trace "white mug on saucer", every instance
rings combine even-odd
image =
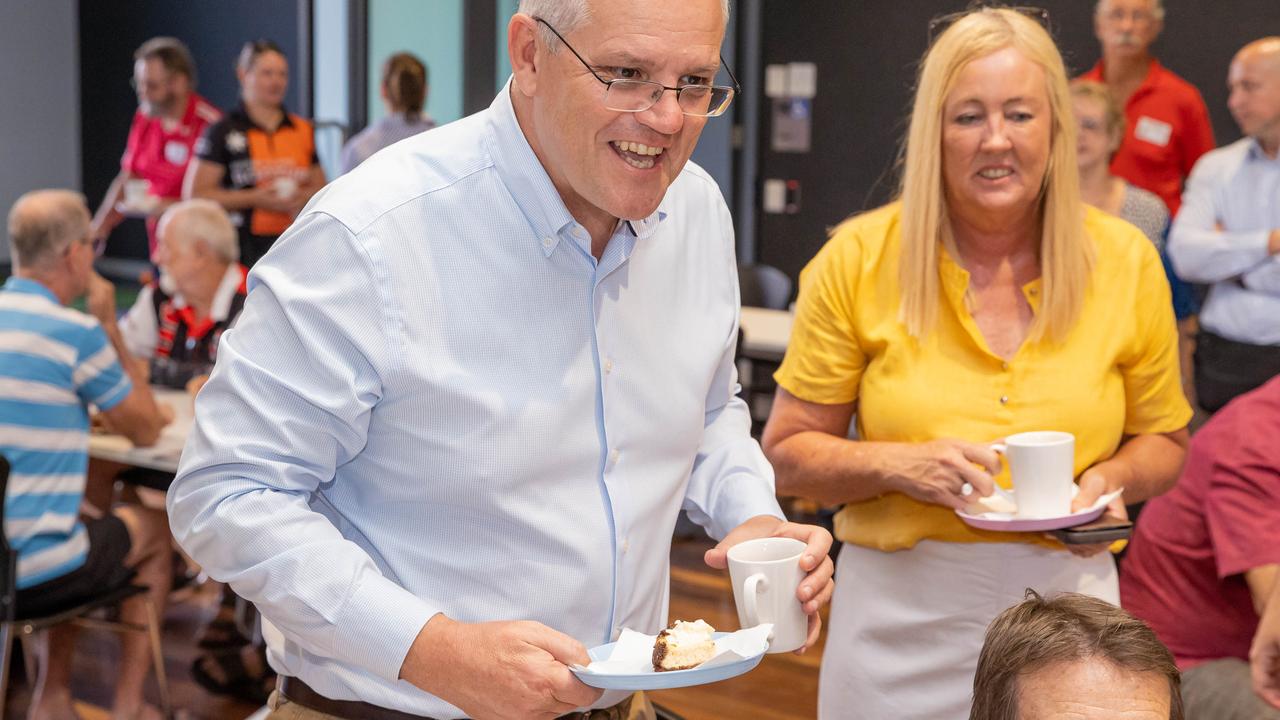
[[[1041,518],[1060,517],[1070,514],[1074,473],[1074,437],[1071,433],[1055,431],[1035,431],[1010,435],[1001,443],[995,443],[990,447],[1007,457],[1016,501],[1016,516],[1022,518]]]
[[[754,627],[762,623],[773,623],[768,653],[791,652],[803,646],[808,634],[808,621],[796,593],[806,573],[798,566],[807,544],[794,538],[775,537],[748,540],[731,547],[728,552],[728,562],[740,624],[742,628]]]

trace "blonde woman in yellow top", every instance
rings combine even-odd
[[[791,345],[777,377],[779,389],[764,438],[780,492],[844,505],[835,522],[841,550],[820,685],[820,718],[967,718],[972,680],[986,625],[1030,587],[1040,592],[1079,591],[1118,603],[1115,564],[1100,545],[1069,550],[1044,536],[977,531],[962,523],[953,511],[968,504],[961,490],[967,482],[984,495],[991,492],[1001,465],[986,443],[1020,431],[1047,429],[1075,433],[1078,508],[1119,487],[1129,503],[1157,495],[1173,485],[1183,460],[1191,411],[1180,388],[1175,325],[1162,266],[1155,247],[1135,227],[1081,204],[1076,164],[1076,136],[1064,64],[1049,35],[1036,21],[1014,10],[986,8],[961,16],[935,41],[922,64],[906,147],[900,200],[844,222],[803,272]],[[856,414],[858,440],[845,439]]]

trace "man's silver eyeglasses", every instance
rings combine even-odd
[[[694,84],[671,87],[654,81],[626,79],[605,79],[545,20],[534,17],[535,21],[542,24],[556,36],[597,80],[607,87],[602,101],[607,109],[619,112],[642,112],[654,106],[667,90],[675,92],[678,105],[685,115],[714,117],[721,115],[728,109],[734,96],[740,89],[738,82],[721,57],[721,62],[733,83],[734,87]]]

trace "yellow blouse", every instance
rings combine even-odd
[[[1096,244],[1097,258],[1080,318],[1060,344],[1048,339],[1025,343],[1008,363],[990,351],[964,300],[970,275],[943,250],[940,267],[943,302],[935,330],[922,343],[911,339],[899,318],[900,205],[894,203],[845,222],[802,272],[795,322],[785,359],[775,376],[778,384],[803,401],[826,404],[857,403],[857,437],[871,441],[921,442],[945,437],[985,443],[1025,430],[1063,430],[1076,435],[1075,475],[1114,454],[1124,435],[1172,432],[1187,426],[1192,413],[1180,387],[1177,336],[1167,281],[1156,248],[1133,225],[1091,208],[1086,211],[1086,230]],[[1053,544],[1041,535],[985,532],[964,524],[950,508],[922,503],[897,492],[845,506],[836,517],[836,536],[843,541],[886,551],[910,548],[923,539],[957,542],[1031,542]],[[1038,311],[1040,279],[1022,288],[1033,311]],[[1009,488],[1006,472],[996,482]]]

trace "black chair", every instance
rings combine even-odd
[[[778,362],[754,357],[745,357],[742,353],[742,337],[740,332],[737,360],[742,391],[741,395],[748,405],[752,421],[752,434],[759,439],[768,416],[776,386],[771,375],[777,368]],[[777,310],[785,310],[791,301],[792,283],[790,277],[776,267],[760,264],[739,266],[738,270],[741,302],[742,307],[759,307]]]
[[[167,719],[173,717],[161,643],[160,622],[153,605],[146,594],[149,588],[131,583],[104,590],[100,595],[73,607],[64,608],[45,616],[26,616],[18,612],[16,579],[18,554],[10,546],[4,533],[0,531],[0,720],[5,716],[4,700],[7,692],[10,659],[15,632],[25,639],[37,632],[65,622],[71,622],[85,628],[146,633],[150,638],[162,712]],[[94,612],[115,607],[125,600],[136,595],[142,595],[148,609],[148,624],[140,625],[91,616]],[[0,498],[6,497],[10,463],[0,455]]]

